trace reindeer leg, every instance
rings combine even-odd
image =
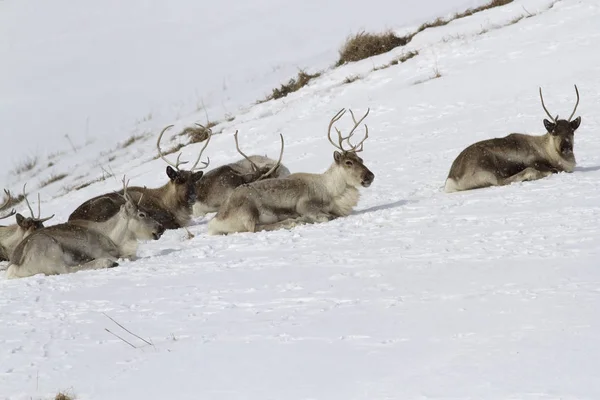
[[[298,204],[297,209],[298,213],[301,215],[300,220],[306,223],[320,223],[327,222],[335,218],[335,216],[328,212],[324,211],[326,205],[321,202],[317,202],[309,200],[305,200],[307,201],[302,201]]]
[[[542,170],[537,169],[533,167],[528,167],[520,172],[507,178],[498,180],[498,185],[502,186],[507,185],[518,182],[529,181],[541,179],[550,175],[554,172],[548,169]]]

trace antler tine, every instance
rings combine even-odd
[[[545,105],[542,93],[542,90],[540,86],[539,91],[542,106],[547,115],[553,123],[556,123],[556,119],[552,117],[552,116],[547,109]]]
[[[12,209],[9,214],[2,216],[0,216],[0,220],[8,218],[16,214],[16,213],[15,209]]]
[[[38,193],[37,195],[38,199],[38,214],[36,219],[38,219],[39,220],[41,216],[41,200],[39,192]]]
[[[354,146],[350,143],[350,139],[354,134],[355,131],[360,124],[368,115],[370,111],[370,108],[368,108],[367,111],[362,118],[358,121],[356,121],[356,119],[352,111],[353,110],[349,110],[354,123],[354,126],[350,132],[346,140],[347,140],[348,144],[352,147],[351,151],[355,151],[355,149],[365,141],[368,136],[368,128],[366,124],[365,123],[365,127],[367,130],[367,137],[364,138],[360,143],[355,146]],[[362,151],[362,147],[361,150],[359,151]]]
[[[284,150],[284,139],[282,134],[280,133],[281,144],[281,148],[279,158],[276,164],[268,171],[259,177],[258,180],[261,180],[269,176],[279,167],[281,163]]]
[[[210,162],[210,160],[208,156],[207,158],[207,162],[202,162],[203,166],[199,167],[197,166],[200,162],[202,155],[204,151],[207,147],[210,141],[212,136],[212,132],[210,128],[205,128],[205,127],[201,125],[196,123],[196,125],[200,126],[205,129],[206,129],[207,133],[207,138],[204,145],[201,150],[196,161],[191,168],[190,171],[198,170],[207,168]]]
[[[175,125],[168,125],[160,133],[156,144],[159,155],[159,157],[169,165],[175,168],[176,169],[178,169],[178,164],[174,164],[167,159],[163,153],[160,147],[160,142],[165,132],[174,126]],[[179,161],[179,156],[178,158],[178,163]],[[180,162],[179,165],[181,164]]]
[[[355,152],[353,153],[361,152],[363,151],[364,143],[364,142],[368,137],[368,127],[365,123],[365,136],[358,144],[354,145],[350,142],[350,136],[348,139],[348,144],[353,148],[349,151]]]
[[[241,150],[239,147],[238,136],[238,130],[236,130],[236,132],[234,134],[234,138],[236,146],[236,150],[250,163],[252,168],[255,172],[259,170],[258,166],[243,152]]]
[[[328,139],[332,145],[342,151],[344,151],[342,147],[342,143],[343,139],[342,140],[341,132],[336,128],[335,128],[338,134],[338,137],[339,145],[336,145],[331,138],[331,127],[332,129],[334,123],[336,122],[345,114],[346,110],[345,108],[342,108],[330,121],[328,128]]]
[[[571,120],[575,114],[576,111],[578,106],[579,102],[580,99],[578,90],[577,85],[574,85],[577,97],[576,104],[572,113],[568,119],[568,121],[572,121]]]
[[[30,204],[26,195],[26,184],[28,183],[25,183],[23,187],[23,196],[27,206],[30,212],[32,220],[33,219],[35,219],[35,216]]]
[[[51,219],[56,215],[54,214],[53,214],[50,216],[45,218],[39,219],[36,220],[41,223],[42,223],[47,221]]]
[[[3,204],[0,205],[0,209],[2,209],[8,206],[12,200],[12,197],[10,191],[4,189],[4,191],[6,195],[7,199],[6,200]]]

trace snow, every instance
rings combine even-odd
[[[529,399],[599,399],[600,384],[597,378],[600,290],[598,263],[600,248],[600,138],[595,134],[600,124],[595,107],[600,101],[598,56],[600,5],[596,0],[522,0],[420,33],[406,48],[329,71],[307,87],[281,100],[248,106],[278,78],[254,62],[240,61],[239,70],[258,68],[266,80],[239,84],[241,110],[233,121],[220,123],[207,151],[213,166],[237,160],[232,135],[237,128],[245,151],[277,155],[280,131],[286,139],[285,165],[292,171],[324,172],[332,160],[332,149],[325,137],[328,120],[343,106],[361,114],[370,106],[369,135],[362,158],[375,175],[374,185],[364,190],[356,211],[347,218],[285,231],[217,237],[205,235],[208,218],[196,219],[190,230],[197,236],[189,241],[183,231],[168,231],[161,240],[140,245],[140,261],[122,262],[120,268],[58,276],[0,280],[0,399],[48,399],[59,390],[71,390],[80,399]],[[542,133],[544,115],[536,89],[543,86],[546,104],[552,113],[569,116],[575,101],[574,83],[580,88],[582,124],[576,134],[575,153],[579,164],[574,173],[503,187],[448,194],[441,190],[451,162],[466,145],[513,132]],[[64,221],[75,207],[90,196],[120,187],[118,180],[110,178],[66,194],[63,188],[101,175],[100,166],[130,177],[133,183],[156,187],[165,181],[163,161],[150,161],[155,153],[152,135],[114,153],[100,154],[95,144],[53,159],[55,171],[70,171],[69,178],[42,188],[43,214],[56,213],[55,222]],[[338,17],[340,34],[305,49],[305,63],[319,68],[322,55],[355,26]],[[164,123],[176,122],[174,131],[205,118],[202,111],[172,120],[173,114],[150,119],[143,126],[155,135]],[[376,71],[371,70],[412,49],[420,55],[402,64]],[[250,12],[268,19],[270,5],[266,2]],[[31,188],[52,170],[30,172]],[[6,176],[5,183],[17,191],[24,177]],[[148,345],[116,325],[107,315],[153,344]],[[369,27],[399,26],[376,16]],[[172,90],[164,98],[185,98],[185,89]],[[184,147],[184,159],[199,150],[200,144]],[[59,96],[52,107],[65,107],[72,99]],[[344,7],[344,13],[372,12],[358,7]],[[349,85],[341,82],[351,74],[363,77]],[[0,7],[24,8],[5,0]],[[527,12],[536,15],[510,23]],[[437,68],[442,76],[428,81]],[[134,344],[133,348],[104,329]],[[103,144],[114,147],[109,134]],[[135,127],[117,140],[137,132]],[[326,59],[335,59],[335,48]],[[85,137],[72,135],[81,144]]]

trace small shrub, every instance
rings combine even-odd
[[[265,102],[270,100],[277,99],[285,97],[289,94],[296,91],[305,86],[313,79],[318,77],[322,74],[319,72],[312,74],[307,73],[303,70],[300,70],[296,78],[291,78],[287,84],[283,84],[278,88],[272,89],[272,94],[266,97],[263,101],[259,101],[259,103]]]
[[[357,75],[351,75],[347,77],[346,77],[343,82],[344,84],[348,84],[358,80],[361,79],[361,76]]]
[[[75,400],[76,398],[75,396],[62,392],[60,392],[55,396],[54,400]]]
[[[374,71],[376,71],[387,68],[391,66],[406,62],[407,61],[414,57],[416,57],[419,53],[415,50],[416,51],[412,51],[405,53],[404,53],[387,64],[382,65],[374,68]]]
[[[214,122],[209,122],[203,126],[198,124],[191,127],[187,127],[178,135],[182,136],[186,135],[190,138],[190,143],[196,143],[204,141],[208,138],[209,132],[213,132],[210,129],[218,124]]]
[[[424,23],[418,28],[416,32],[411,35],[411,39],[415,35],[429,28],[438,27],[446,25],[452,21],[470,16],[479,12],[496,7],[502,6],[510,3],[515,0],[492,0],[489,2],[481,6],[468,9],[462,12],[454,14],[451,18],[447,19],[439,18],[433,21]]]
[[[63,174],[65,173],[61,174],[52,174],[49,178],[42,182],[41,181],[40,188],[42,188],[47,186],[50,184],[61,180],[68,176],[68,174]]]
[[[416,85],[432,80],[436,79],[441,77],[442,75],[437,66],[433,68],[433,74],[428,78],[414,82],[414,85]]]
[[[411,36],[398,37],[393,32],[389,31],[377,34],[369,33],[362,31],[352,36],[348,37],[346,41],[340,50],[340,57],[336,64],[338,66],[351,62],[354,62],[388,52],[397,47],[406,45],[411,40]]]
[[[123,149],[128,147],[130,146],[140,139],[141,139],[145,136],[143,134],[141,135],[133,135],[119,146],[119,148]]]
[[[35,157],[31,157],[24,160],[14,168],[13,172],[16,174],[20,174],[33,170],[37,164],[39,158]]]

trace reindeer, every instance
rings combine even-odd
[[[574,135],[581,122],[581,116],[572,121],[579,103],[579,92],[575,84],[577,100],[572,113],[567,120],[552,117],[545,106],[541,87],[539,91],[542,106],[550,120],[542,120],[548,133],[538,136],[514,133],[502,138],[490,139],[478,142],[468,147],[460,153],[453,163],[445,184],[445,192],[452,192],[492,186],[501,186],[513,183],[540,179],[559,172],[573,172],[576,162],[573,151]]]
[[[365,124],[365,137],[354,146],[350,141],[355,131],[368,114],[369,110],[358,122],[350,110],[354,125],[347,137],[343,137],[341,132],[336,128],[338,136],[338,145],[331,139],[331,128],[344,115],[346,110],[342,109],[331,119],[328,129],[328,140],[338,150],[333,153],[334,162],[323,174],[295,173],[285,178],[264,180],[242,185],[236,188],[208,225],[209,234],[226,234],[236,232],[246,232],[269,231],[284,228],[291,228],[297,225],[307,223],[320,223],[349,215],[358,202],[360,196],[358,186],[369,187],[374,179],[374,175],[364,164],[362,159],[356,154],[363,150],[363,143],[368,137],[368,128]],[[350,148],[344,149],[344,141]]]
[[[164,231],[164,227],[139,207],[140,200],[134,201],[128,192],[125,177],[123,183],[123,194],[118,194],[124,201],[118,212],[106,220],[101,222],[86,220],[74,220],[38,230],[25,238],[14,250],[6,274],[6,278],[17,278],[31,276],[37,274],[53,275],[88,270],[110,268],[118,266],[117,259],[122,258],[135,259],[139,240],[158,240]]]
[[[0,261],[8,261],[15,248],[22,240],[30,235],[35,231],[44,228],[44,223],[54,217],[54,214],[46,218],[41,218],[41,211],[40,198],[38,193],[38,214],[36,218],[25,193],[26,183],[23,188],[23,196],[32,217],[27,218],[13,210],[6,215],[0,217],[0,220],[16,215],[16,224],[5,226],[0,226]],[[11,192],[4,190],[8,200],[0,207],[1,209],[7,206],[12,200]]]
[[[134,187],[128,188],[129,195],[136,201],[140,201],[139,207],[147,212],[151,217],[163,225],[165,229],[175,229],[186,227],[190,222],[196,197],[195,185],[203,175],[202,169],[208,167],[210,160],[199,165],[202,155],[211,138],[211,132],[207,129],[209,134],[195,162],[189,170],[182,170],[178,167],[188,162],[180,160],[181,152],[178,156],[175,163],[170,162],[163,153],[160,147],[161,140],[165,132],[174,125],[169,125],[162,130],[157,140],[156,145],[159,157],[168,164],[166,171],[169,180],[166,184],[159,188]],[[106,221],[118,212],[125,201],[121,193],[108,193],[88,200],[81,205],[69,216],[69,220],[89,220],[97,222]]]
[[[211,212],[216,212],[237,186],[269,178],[276,178],[288,176],[291,172],[281,163],[284,147],[283,135],[280,135],[281,141],[281,149],[278,161],[276,161],[264,156],[252,155],[254,156],[248,156],[240,150],[238,139],[238,131],[236,130],[234,138],[237,151],[243,156],[243,159],[234,163],[224,165],[207,172],[196,184],[196,202],[193,207],[194,211],[194,216],[203,216]]]

